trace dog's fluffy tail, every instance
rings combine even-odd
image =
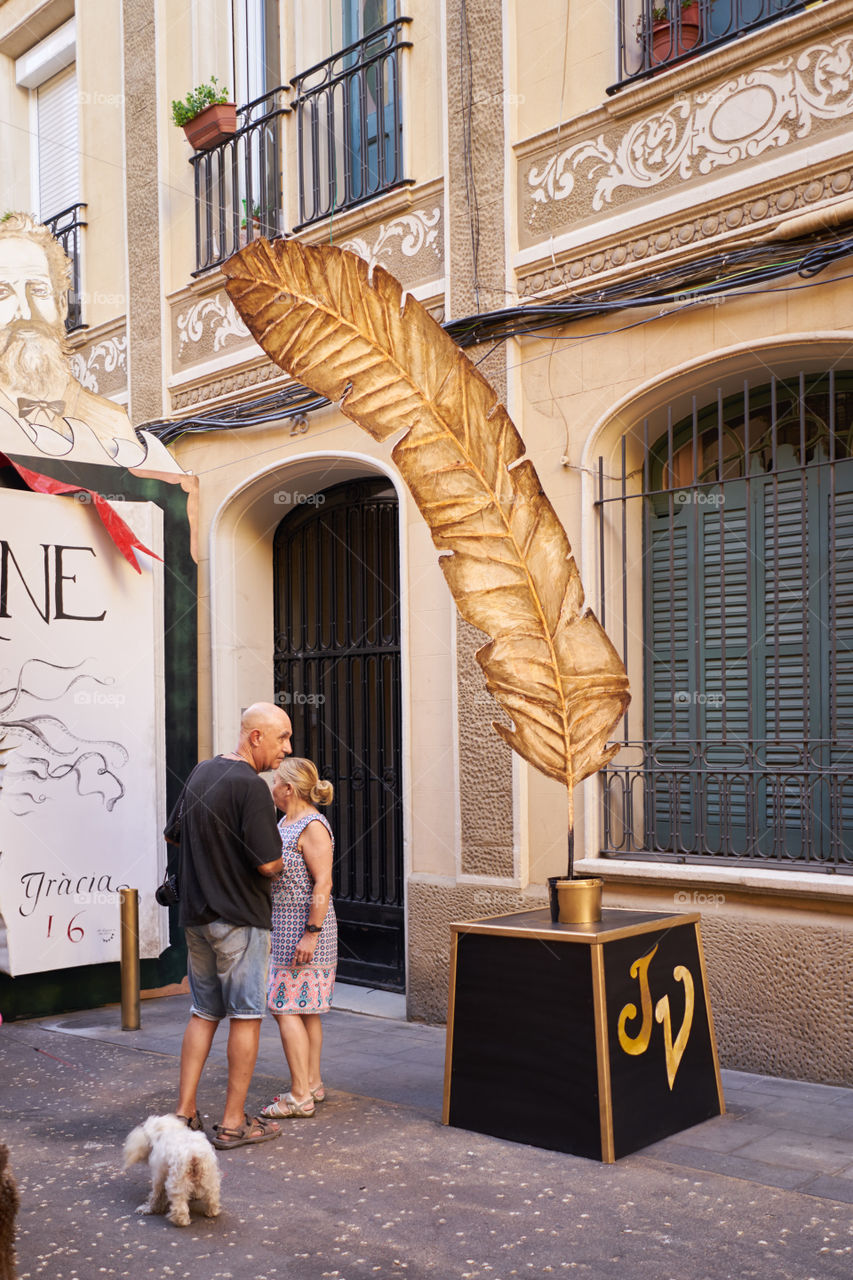
[[[137,1126],[127,1137],[124,1144],[124,1168],[127,1169],[130,1165],[147,1160],[151,1150],[151,1145],[145,1134],[142,1126]]]

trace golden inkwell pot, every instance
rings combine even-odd
[[[586,878],[570,879],[558,877],[552,877],[548,880],[552,922],[565,923],[595,923],[601,921],[601,911],[603,880],[599,878]]]

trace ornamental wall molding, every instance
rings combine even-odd
[[[445,300],[442,298],[423,302],[422,304],[434,320],[439,324],[443,324],[445,319],[446,311]]]
[[[272,384],[285,386],[290,380],[277,365],[265,357],[236,370],[208,377],[172,390],[170,394],[173,414],[196,408],[212,409],[219,402],[230,402],[248,398],[255,387]],[[444,304],[441,298],[424,303],[427,309],[439,323],[444,320]]]
[[[583,217],[663,187],[709,175],[721,168],[752,161],[768,151],[806,139],[815,132],[847,121],[853,107],[853,34],[844,34],[818,42],[769,64],[756,66],[713,86],[677,92],[667,105],[627,125],[622,121],[552,152],[529,158],[522,182],[525,224],[533,231],[546,208],[564,203],[571,207],[573,217]]]
[[[442,243],[439,237],[439,227],[442,211],[440,206],[436,205],[430,210],[418,209],[400,216],[387,224],[381,223],[371,243],[365,238],[355,237],[340,243],[340,247],[351,251],[366,261],[371,269],[384,257],[392,259],[396,247],[404,258],[412,258],[426,248],[431,248],[437,260],[442,258]],[[399,237],[399,247],[393,242]]]
[[[177,341],[176,360],[180,362],[189,356],[193,347],[203,346],[206,355],[219,353],[229,341],[243,344],[253,341],[250,334],[224,290],[191,302],[175,315],[175,330]]]
[[[352,209],[336,213],[301,229],[297,234],[297,238],[304,243],[327,243],[332,237],[335,243],[340,243],[342,238],[351,238],[358,235],[364,236],[381,221],[390,221],[421,206],[443,205],[443,179],[439,178],[419,185],[408,184],[385,193]]]
[[[271,361],[265,358],[259,362],[227,374],[194,383],[171,392],[172,411],[176,413],[203,406],[208,409],[217,401],[241,397],[255,388],[276,382],[286,383],[288,379],[281,369]]]
[[[128,378],[127,357],[128,341],[126,331],[123,326],[121,330],[93,337],[88,333],[86,344],[71,354],[70,361],[73,376],[86,390],[98,395],[112,396],[127,389]]]
[[[641,264],[666,255],[670,264],[677,255],[688,261],[693,252],[707,252],[707,242],[739,238],[748,227],[752,231],[761,224],[768,232],[782,217],[818,207],[853,190],[853,166],[820,175],[806,175],[801,182],[783,186],[773,192],[765,189],[740,193],[737,203],[711,205],[697,209],[693,218],[676,218],[667,223],[656,223],[628,241],[620,240],[598,245],[593,252],[552,260],[549,255],[517,277],[519,297],[527,298],[564,290],[617,271],[621,280],[643,269]]]

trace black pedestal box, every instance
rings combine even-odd
[[[668,915],[606,908],[599,923],[585,925],[553,924],[547,911],[525,912],[453,924],[443,1120],[447,1124],[537,1146],[610,1162],[724,1111],[724,1106],[697,913]]]

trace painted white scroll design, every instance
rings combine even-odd
[[[526,175],[534,220],[536,207],[565,200],[578,188],[587,187],[592,209],[599,212],[621,187],[647,191],[675,175],[684,180],[757,157],[770,150],[809,136],[818,121],[844,121],[853,110],[853,35],[808,47],[800,54],[748,71],[706,91],[678,93],[667,108],[639,119],[616,138],[602,132],[554,153],[543,162],[535,161]]]

